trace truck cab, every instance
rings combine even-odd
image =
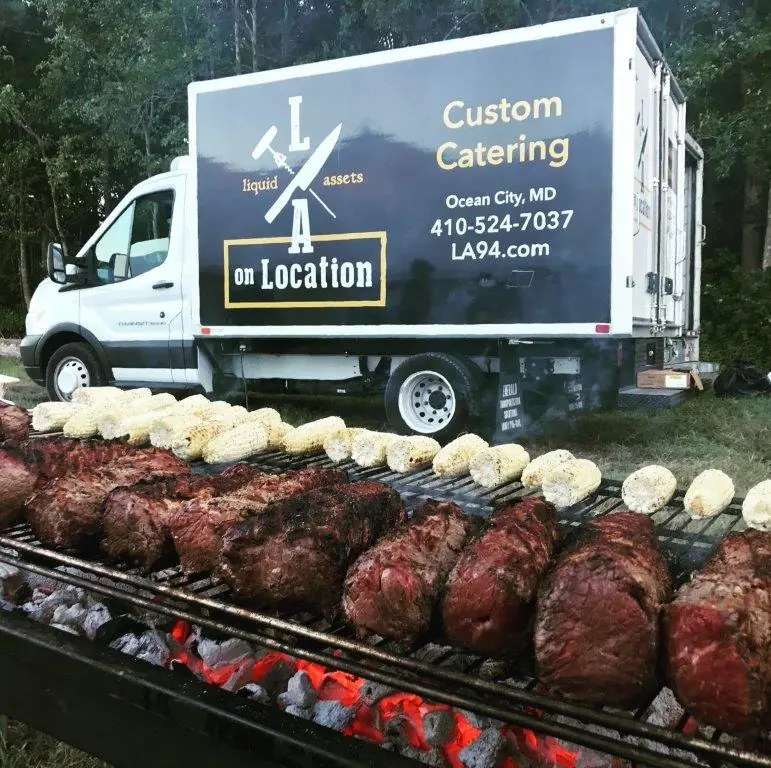
[[[22,362],[30,378],[46,387],[51,399],[69,401],[76,388],[114,383],[119,386],[152,386],[164,389],[194,387],[198,384],[192,342],[185,343],[184,329],[192,327],[189,306],[183,294],[185,259],[185,226],[184,213],[187,175],[183,158],[174,162],[171,171],[151,178],[135,186],[73,257],[66,256],[58,243],[49,246],[47,278],[35,290],[26,319],[26,334],[21,347]]]

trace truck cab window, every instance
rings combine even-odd
[[[167,257],[174,199],[174,194],[171,189],[138,198],[127,207],[98,241],[94,250],[96,275],[99,284],[108,284],[136,277],[162,264]]]

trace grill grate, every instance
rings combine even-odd
[[[447,647],[430,644],[407,652],[392,642],[376,637],[358,643],[347,626],[307,614],[267,614],[249,609],[229,594],[228,588],[214,577],[188,577],[176,566],[141,575],[139,569],[109,564],[99,556],[72,555],[45,549],[25,522],[0,533],[0,559],[140,607],[191,621],[215,630],[442,702],[633,761],[664,768],[725,763],[771,768],[771,758],[739,748],[726,736],[709,728],[696,738],[682,732],[686,717],[675,730],[656,724],[656,699],[633,714],[587,707],[539,694],[530,668],[514,668]],[[718,542],[730,531],[744,530],[739,499],[720,515],[704,521],[692,521],[682,509],[682,493],[677,494],[670,505],[652,518],[676,583],[682,583],[692,571],[702,566]],[[467,477],[455,479],[437,478],[430,469],[402,475],[383,469],[362,469],[350,462],[341,465],[353,480],[367,479],[388,483],[399,492],[409,509],[429,498],[455,501],[469,513],[486,517],[495,508],[529,494],[517,481],[485,492]],[[567,537],[579,530],[583,522],[621,507],[619,482],[605,481],[594,498],[561,513],[559,522]],[[312,466],[333,466],[326,456],[292,457],[279,452],[262,455],[249,463],[259,470],[277,472]],[[214,473],[226,467],[197,465],[195,472]]]

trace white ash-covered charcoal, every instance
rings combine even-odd
[[[459,758],[466,768],[499,768],[505,745],[505,739],[499,730],[494,728],[488,728],[481,733],[475,741],[459,753]]]
[[[108,623],[112,618],[110,611],[103,603],[95,603],[89,607],[83,622],[83,630],[85,634],[90,640],[94,640],[100,627]]]
[[[336,701],[332,700],[326,701],[317,701],[313,708],[313,720],[316,724],[339,731],[342,731],[350,725],[356,713],[355,707],[347,707]]]
[[[436,710],[426,714],[423,719],[423,726],[425,742],[432,746],[439,747],[444,746],[452,738],[455,726],[455,720],[450,710]]]
[[[480,715],[474,712],[466,710],[460,710],[460,712],[470,723],[474,727],[483,730],[487,728],[500,728],[504,726],[503,722],[494,719],[486,716]]]
[[[55,623],[53,622],[49,624],[49,628],[55,629],[69,633],[77,636],[79,633],[77,629],[69,625]]]
[[[220,667],[235,665],[251,656],[253,652],[250,644],[243,640],[235,638],[229,639],[221,643],[209,638],[199,638],[196,647],[196,652],[201,659],[208,667],[216,669]]]
[[[85,594],[82,589],[72,586],[68,586],[49,594],[36,590],[33,594],[32,600],[22,605],[22,610],[33,620],[47,624],[51,623],[55,610],[61,606],[72,606],[85,601]]]
[[[279,695],[278,700],[279,705],[285,710],[289,707],[293,705],[301,709],[309,709],[313,707],[317,699],[317,694],[314,688],[311,680],[307,673],[303,671],[298,671],[288,682],[286,692]]]
[[[108,647],[157,666],[165,666],[170,654],[164,635],[156,630],[149,630],[139,635],[131,633],[120,637],[110,643]]]
[[[270,698],[263,687],[255,683],[250,683],[238,689],[238,695],[242,696],[258,703],[266,705],[270,703]]]
[[[63,626],[71,628],[75,633],[80,634],[83,629],[83,623],[87,613],[87,608],[80,603],[77,603],[71,606],[60,605],[55,610],[52,617],[51,625]]]
[[[373,706],[383,699],[396,693],[396,689],[376,682],[366,681],[360,689],[360,694],[363,701],[369,706]]]
[[[309,708],[302,708],[295,705],[289,705],[285,710],[286,713],[302,719],[309,720],[313,717],[313,709]]]
[[[15,603],[19,601],[27,587],[22,572],[16,567],[0,562],[0,599],[4,600],[10,603]]]

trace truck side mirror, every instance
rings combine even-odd
[[[64,285],[67,281],[67,274],[65,269],[63,253],[61,246],[55,243],[50,243],[47,250],[47,276],[55,283]]]

